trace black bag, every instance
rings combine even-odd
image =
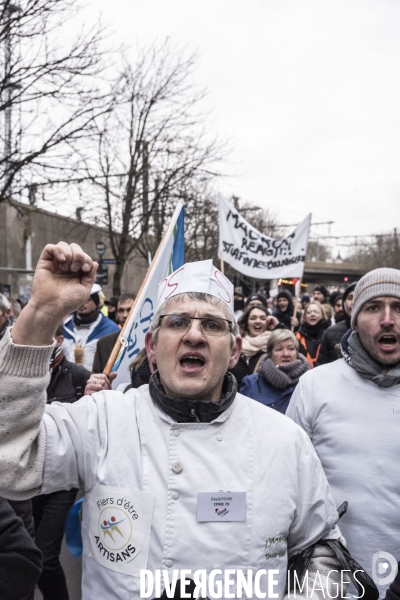
[[[315,547],[323,545],[328,546],[334,553],[341,565],[342,570],[346,570],[351,580],[358,592],[359,598],[366,600],[378,600],[379,596],[379,592],[373,580],[355,560],[344,545],[338,540],[331,540],[327,539],[319,541],[311,546],[291,557],[288,563],[288,577],[286,593],[295,591],[295,574],[297,582],[301,584],[314,552]]]

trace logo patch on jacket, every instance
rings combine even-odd
[[[97,485],[90,498],[89,505],[91,555],[97,562],[110,569],[119,572],[132,575],[139,575],[140,569],[147,567],[148,551],[154,499],[151,494],[129,489]]]

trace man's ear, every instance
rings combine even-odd
[[[146,351],[149,361],[150,362],[156,364],[155,348],[155,344],[152,338],[152,333],[153,332],[149,331],[146,333],[145,340],[145,345]]]
[[[235,344],[232,350],[231,356],[228,367],[230,369],[234,367],[237,363],[240,357],[242,350],[242,339],[241,337],[237,337],[235,343]]]

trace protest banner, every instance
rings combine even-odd
[[[220,195],[219,204],[219,249],[220,257],[238,271],[252,278],[267,279],[273,279],[289,277],[296,277],[301,278],[303,274],[311,216],[311,212],[288,237],[280,239],[275,239],[262,234],[245,220],[230,202]]]
[[[117,372],[117,376],[113,382],[112,386],[115,390],[122,383],[130,383],[129,366],[136,356],[144,347],[145,335],[149,328],[157,301],[158,284],[165,277],[184,264],[184,204],[179,201],[166,231],[148,270],[131,311],[126,321],[104,371],[108,376],[110,372]]]

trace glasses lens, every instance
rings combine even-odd
[[[172,331],[183,332],[189,329],[191,324],[191,320],[190,317],[178,315],[166,315],[162,318],[161,322],[164,327]]]
[[[229,322],[222,319],[215,317],[212,318],[209,317],[201,319],[201,326],[202,330],[205,335],[216,335],[214,336],[225,335],[229,330]]]
[[[230,323],[226,320],[216,317],[206,317],[200,318],[181,315],[161,315],[161,326],[173,332],[184,333],[190,329],[191,325],[192,319],[201,321],[200,322],[201,329],[204,335],[211,336],[223,336],[230,331]]]

